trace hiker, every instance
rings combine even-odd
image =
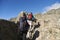
[[[35,19],[32,13],[32,11],[29,15],[28,13],[27,19],[28,25],[29,23],[29,29],[27,33],[26,38],[31,39],[32,38],[31,35],[32,35],[31,32],[33,29],[33,23]]]
[[[23,36],[22,40],[26,40],[23,38],[26,36],[28,28],[27,25],[28,27],[27,19],[26,18],[26,14],[24,12],[21,18],[20,16],[20,34],[23,35]],[[25,33],[25,36],[24,35]]]
[[[34,21],[35,19],[32,13],[32,11],[29,15],[28,13],[28,18],[27,16],[28,20],[30,20]]]
[[[23,31],[23,27],[25,26],[26,20],[26,16],[24,12],[22,15],[22,17],[20,17],[20,31]]]

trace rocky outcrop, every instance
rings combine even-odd
[[[57,9],[57,10],[50,11],[43,15],[42,15],[40,19],[37,17],[38,21],[39,21],[41,26],[37,29],[39,32],[39,37],[35,39],[38,40],[60,40],[60,14],[59,16],[60,13],[57,11],[60,11],[60,10]],[[56,14],[56,12],[57,12],[57,13]]]
[[[13,18],[9,18],[11,19],[8,21],[15,22],[17,18],[17,17]]]

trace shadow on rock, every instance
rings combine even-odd
[[[3,40],[17,40],[17,24],[16,24],[13,22],[12,22],[5,20],[0,19],[0,39]]]

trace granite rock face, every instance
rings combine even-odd
[[[42,17],[41,15],[39,20],[39,17],[37,17],[39,23],[40,21],[40,26],[37,30],[39,31],[39,37],[35,39],[38,40],[60,40],[60,14],[59,16],[60,13],[57,11],[60,11],[60,8],[59,10],[57,9],[58,10],[54,10],[47,12],[47,13],[42,15]]]

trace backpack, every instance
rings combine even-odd
[[[32,14],[28,14],[28,19],[32,19],[33,14],[32,16]]]

